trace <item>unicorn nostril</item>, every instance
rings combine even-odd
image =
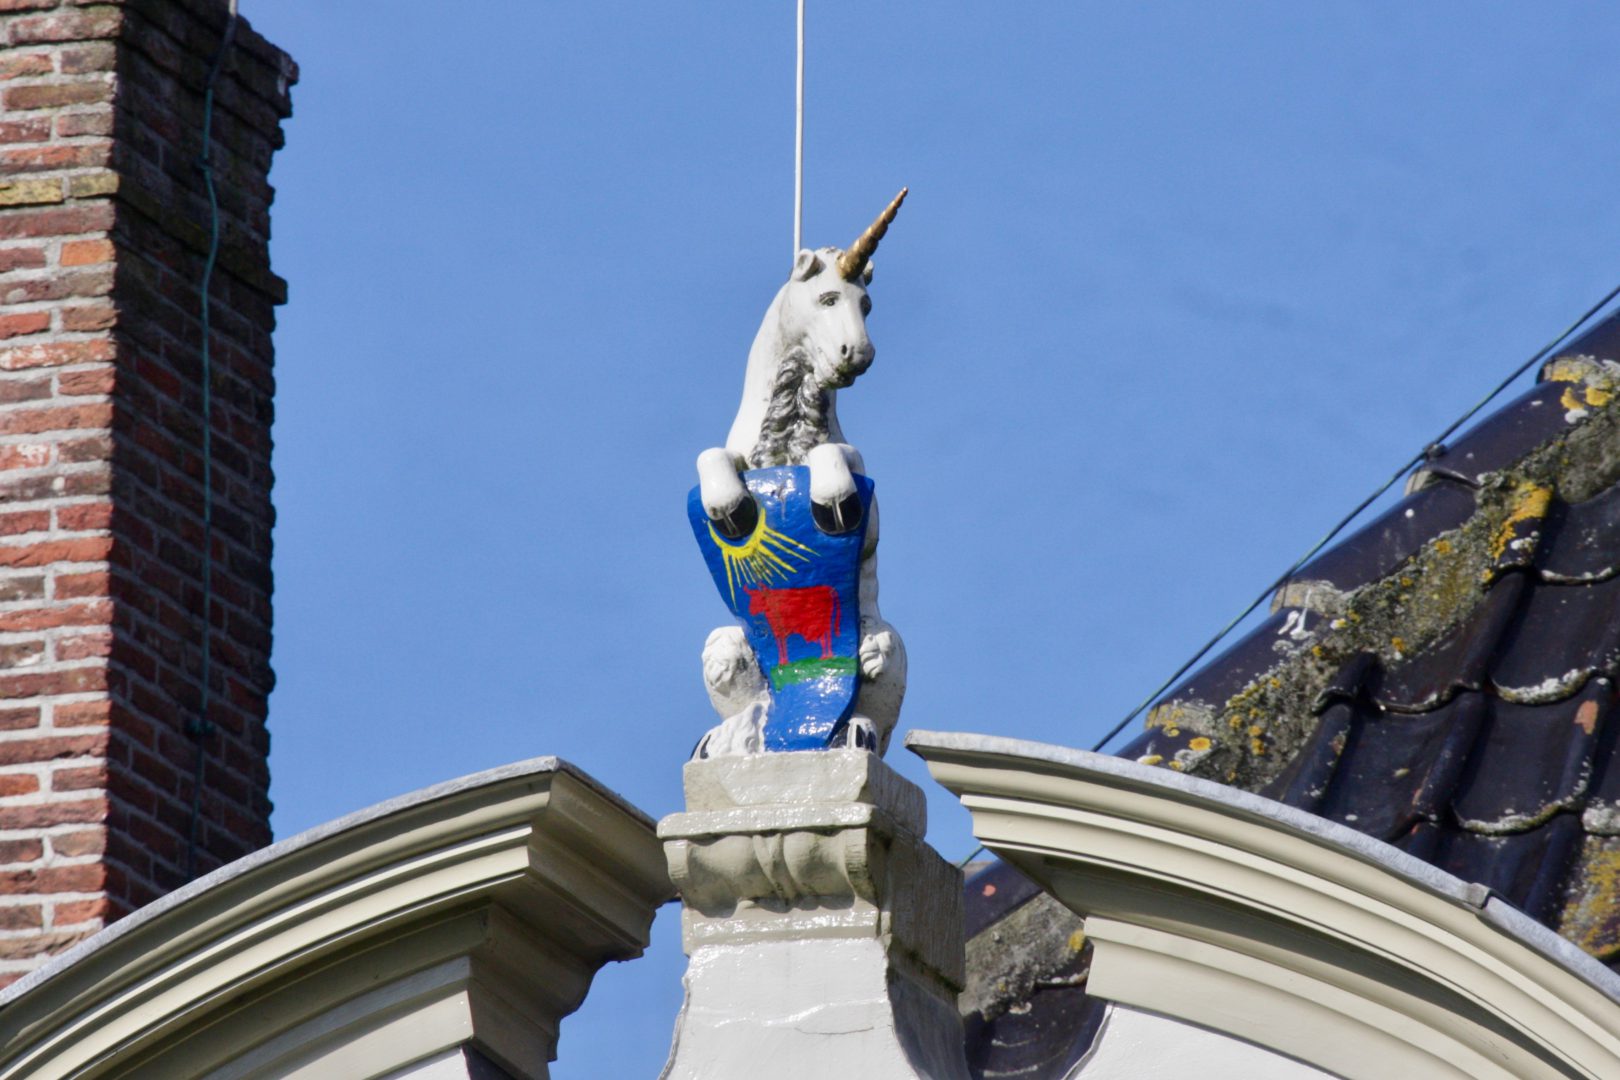
[[[840,346],[840,355],[842,359],[849,359],[851,353],[851,349],[848,343]]]

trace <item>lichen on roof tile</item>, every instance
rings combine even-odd
[[[1620,955],[1620,889],[1608,888],[1620,864],[1620,720],[1611,720],[1620,665],[1620,362],[1620,318],[1611,318],[1542,369],[1541,382],[1427,461],[1396,508],[1308,565],[1277,597],[1271,620],[1167,694],[1125,755],[1256,790],[1389,840],[1465,878],[1484,882],[1581,944],[1602,941],[1601,956]],[[1287,630],[1291,641],[1279,648],[1253,639]],[[1196,759],[1184,752],[1196,738],[1210,740]]]
[[[1508,423],[1494,416],[1481,429],[1498,431],[1517,449],[1532,430],[1541,438],[1519,457],[1478,476],[1472,515],[1424,540],[1411,555],[1379,576],[1362,582],[1323,582],[1327,605],[1313,600],[1313,582],[1303,575],[1278,597],[1283,606],[1269,621],[1166,697],[1150,714],[1149,728],[1180,729],[1211,739],[1213,750],[1198,764],[1197,773],[1256,790],[1271,782],[1305,743],[1324,705],[1323,694],[1337,672],[1356,655],[1369,654],[1380,660],[1369,689],[1387,707],[1414,712],[1439,707],[1461,688],[1478,688],[1505,635],[1543,547],[1550,515],[1566,501],[1582,501],[1611,487],[1620,476],[1620,411],[1612,394],[1575,423]],[[1547,367],[1567,380],[1584,373],[1581,390],[1612,386],[1617,365],[1589,358],[1563,357]],[[1387,534],[1363,531],[1345,545],[1384,546]],[[1493,461],[1493,447],[1475,432],[1470,457]],[[1511,413],[1532,409],[1543,397],[1532,391],[1501,411]],[[1353,557],[1339,553],[1338,566],[1351,564]],[[1292,641],[1279,642],[1285,627]]]

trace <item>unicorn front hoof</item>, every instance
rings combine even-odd
[[[829,535],[840,535],[851,531],[859,526],[862,516],[862,509],[859,497],[852,494],[847,498],[831,505],[812,502],[811,507],[814,523],[820,531]]]
[[[721,509],[718,513],[710,513],[710,519],[716,531],[727,540],[739,540],[752,534],[759,522],[759,509],[757,503],[750,497],[746,497],[733,507]]]
[[[701,502],[705,513],[717,532],[728,540],[740,539],[752,533],[759,521],[759,508],[740,477],[741,460],[723,448],[713,448],[700,454],[697,461]]]
[[[841,446],[824,443],[811,449],[805,459],[810,472],[811,515],[819,531],[831,535],[849,533],[860,525],[862,517],[862,507],[849,463]]]

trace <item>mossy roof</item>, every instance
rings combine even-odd
[[[1620,553],[1620,315],[1595,326],[1543,366],[1535,386],[1429,456],[1395,506],[1303,568],[1276,596],[1269,618],[1166,695],[1121,756],[1242,787],[1374,835],[1465,880],[1480,882],[1615,968],[1620,968]],[[1072,978],[1085,970],[1075,954],[1042,979],[1003,980],[1008,992],[970,1017],[978,1075],[1060,1076],[1095,1017]],[[967,882],[969,908],[979,907],[977,934],[1002,936],[986,959],[1013,954],[1015,924],[1029,897],[988,875],[1011,873],[994,867]],[[1020,919],[1061,937],[1061,915],[1032,919]]]

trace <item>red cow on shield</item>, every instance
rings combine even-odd
[[[824,660],[832,655],[833,639],[840,632],[841,608],[837,590],[828,584],[809,587],[790,589],[744,589],[749,598],[749,614],[764,615],[778,646],[780,666],[788,663],[787,642],[790,635],[797,635],[820,646]]]

